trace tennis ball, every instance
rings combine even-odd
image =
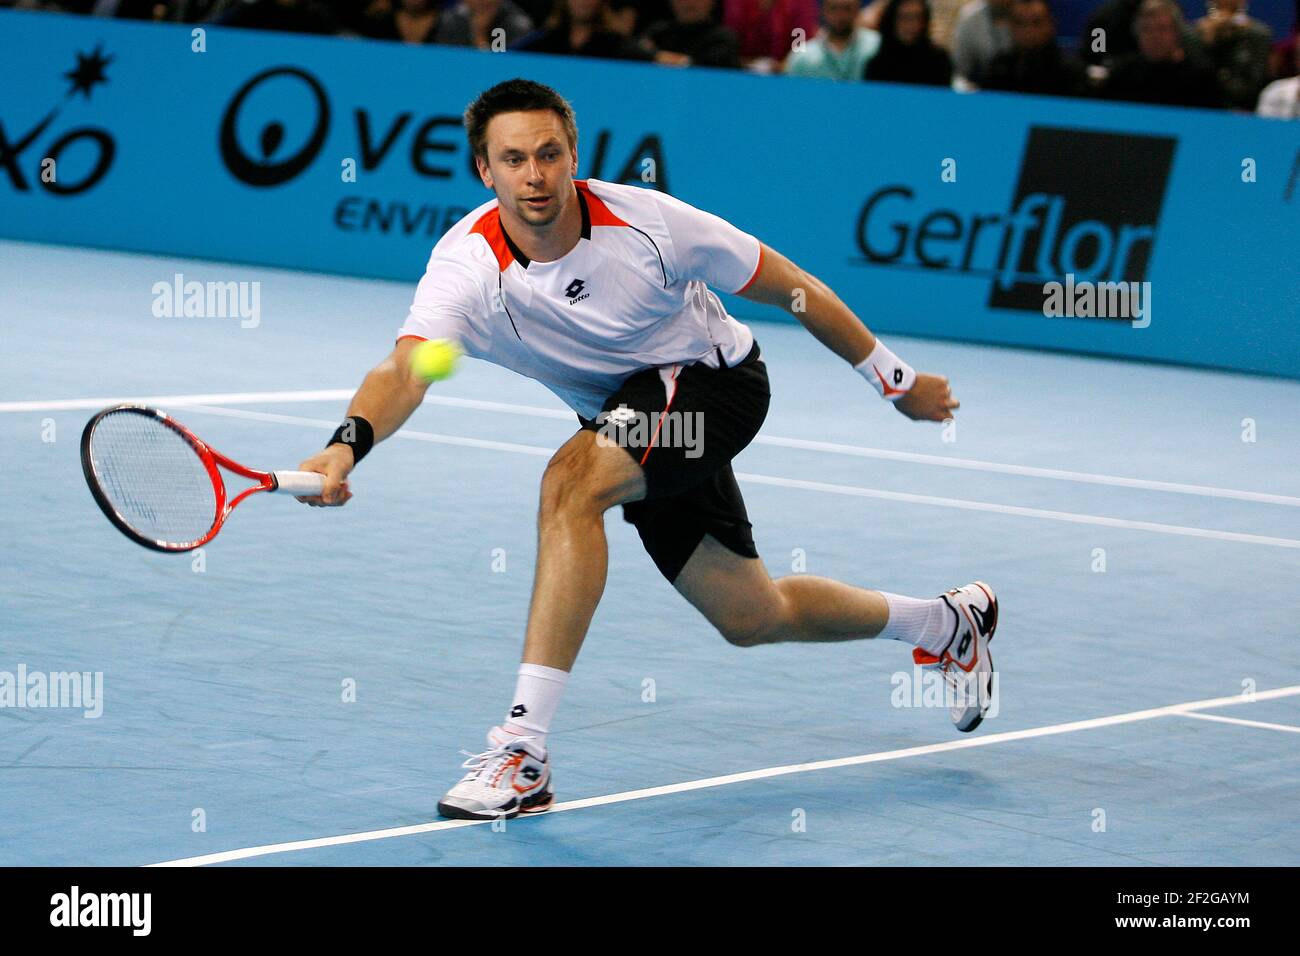
[[[456,342],[446,339],[433,339],[422,342],[412,349],[410,361],[412,371],[422,381],[428,383],[435,382],[446,378],[454,372],[457,361],[463,352]]]

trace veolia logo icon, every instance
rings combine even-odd
[[[420,115],[410,109],[393,112],[390,91],[375,94],[381,105],[372,109],[355,100],[339,104],[337,116],[321,79],[301,67],[278,65],[241,80],[221,114],[218,139],[221,161],[236,180],[259,190],[282,186],[302,176],[320,157],[328,138],[339,148],[339,183],[364,183],[355,188],[300,190],[291,199],[333,203],[330,221],[338,231],[432,238],[442,235],[480,201],[482,186],[474,157],[469,149],[459,108]],[[641,181],[667,192],[667,164],[658,133],[641,134],[614,178],[617,182]],[[595,131],[587,176],[604,179],[614,134],[609,129]],[[412,201],[411,177],[448,186],[434,201]],[[653,180],[644,179],[646,168],[656,171]]]
[[[235,177],[251,186],[268,187],[283,184],[301,173],[319,155],[329,131],[331,114],[329,101],[320,82],[306,71],[292,67],[275,67],[256,74],[237,91],[225,111],[220,128],[220,150],[224,164]],[[286,139],[286,126],[280,119],[264,120],[256,137],[258,155],[250,155],[241,143],[240,119],[252,98],[258,93],[269,94],[278,106],[284,106],[297,97],[289,86],[304,87],[314,101],[315,117],[311,130],[299,148],[284,156],[278,155]]]
[[[963,213],[953,209],[917,209],[916,191],[901,183],[878,188],[863,204],[857,221],[857,244],[862,255],[859,264],[940,271],[991,279],[988,306],[1042,312],[1044,284],[1072,274],[1076,280],[1143,282],[1152,254],[1175,145],[1174,138],[1031,126],[1009,213]]]

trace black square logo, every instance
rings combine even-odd
[[[1042,312],[1045,282],[1064,282],[1066,274],[1097,282],[1141,282],[1146,277],[1176,143],[1172,137],[1121,134],[1036,126],[1030,128],[1012,207],[1019,228],[1008,228],[988,301],[990,307]]]

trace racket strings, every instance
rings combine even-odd
[[[90,443],[91,460],[101,489],[120,518],[142,536],[165,543],[182,544],[200,539],[211,529],[217,518],[217,496],[213,481],[197,452],[185,438],[155,417],[129,412],[106,415],[95,428]]]

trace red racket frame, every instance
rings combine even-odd
[[[81,457],[84,475],[94,499],[110,522],[129,538],[147,548],[168,553],[181,553],[200,548],[215,537],[234,508],[253,493],[276,490],[277,482],[273,474],[248,468],[217,451],[197,437],[191,430],[160,410],[143,405],[121,404],[101,411],[91,418],[83,431],[81,443]],[[216,504],[213,524],[201,538],[185,543],[168,542],[146,537],[134,529],[115,509],[103,491],[92,461],[90,449],[95,428],[108,415],[132,413],[154,418],[181,436],[194,450],[202,462],[213,484]],[[259,483],[239,493],[227,505],[227,494],[220,467]]]

